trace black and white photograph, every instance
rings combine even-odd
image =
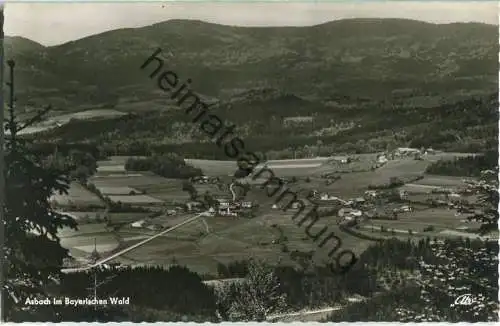
[[[2,42],[0,132],[1,320],[5,322],[416,322],[499,322],[498,134],[499,114],[499,16],[498,1],[303,1],[69,2],[7,2],[1,8]]]

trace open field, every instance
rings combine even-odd
[[[105,223],[92,223],[94,224],[90,224],[80,225],[78,226],[78,230],[74,230],[69,228],[64,228],[60,229],[59,234],[62,238],[76,237],[97,234],[108,233],[108,229],[106,227]]]
[[[267,167],[272,170],[276,176],[286,177],[297,176],[319,176],[324,173],[338,173],[369,170],[376,162],[377,154],[358,154],[349,156],[356,159],[353,162],[344,164],[334,160],[342,158],[339,156],[323,157],[304,159],[270,160],[266,162]],[[373,172],[365,172],[368,174],[357,176],[362,178],[367,176],[373,179],[372,182],[378,182],[379,178],[384,180],[394,176],[408,175],[411,176],[422,174],[430,163],[436,158],[452,158],[472,155],[473,154],[451,153],[443,153],[430,156],[424,160],[416,160],[408,158],[399,160],[389,161],[382,167]],[[198,159],[184,159],[189,164],[203,170],[204,174],[211,176],[222,176],[233,175],[237,167],[236,161],[225,161]],[[102,171],[106,170],[119,172],[123,170],[120,166],[124,165],[129,156],[112,156],[106,161],[99,161],[99,166],[102,166]],[[259,170],[265,165],[261,164],[256,167],[255,171]]]
[[[75,205],[83,207],[91,205],[96,205],[104,207],[104,203],[94,194],[90,192],[83,187],[79,183],[73,182],[70,186],[68,194],[64,195],[56,194],[49,199],[54,202],[59,206]]]
[[[126,172],[125,168],[125,164],[128,159],[131,158],[145,158],[142,156],[110,156],[105,160],[101,160],[97,162],[98,167],[97,170],[98,174],[115,173],[124,173]]]
[[[304,229],[307,224],[302,227],[297,227],[291,219],[291,215],[278,211],[251,219],[224,217],[216,217],[206,218],[210,230],[208,234],[203,224],[198,221],[172,232],[130,252],[116,260],[123,263],[171,265],[173,259],[201,273],[216,273],[217,262],[227,262],[252,257],[258,257],[274,263],[280,258],[282,263],[294,264],[289,252],[282,252],[283,245],[287,246],[289,251],[298,250],[303,252],[316,251],[316,245],[304,234]],[[66,231],[64,235],[64,245],[72,249],[72,254],[83,258],[91,245],[93,250],[93,239],[97,238],[98,250],[107,251],[121,243],[122,246],[130,246],[155,233],[149,230],[126,227],[114,233],[109,233],[103,225],[91,225],[82,227],[80,232]],[[350,249],[358,253],[365,249],[369,242],[361,243],[359,239],[343,233],[334,225],[333,220],[325,219],[321,223],[330,225],[329,229],[342,239],[342,249]],[[152,221],[166,225],[174,225],[187,218],[186,216],[154,218]],[[326,255],[334,244],[327,244],[314,256],[318,263],[324,263]],[[319,223],[311,229],[312,235],[323,226]],[[286,239],[281,238],[282,232]],[[281,240],[281,243],[272,243]]]
[[[90,221],[94,221],[99,218],[103,218],[105,215],[104,210],[103,208],[102,212],[80,212],[62,211],[59,213],[64,214],[70,216],[78,222],[80,222],[86,220]]]
[[[134,173],[130,175],[126,174],[120,176],[116,175],[112,177],[100,176],[102,177],[93,177],[89,180],[97,187],[125,187],[138,188],[150,186],[157,186],[172,183],[171,179],[167,179],[154,174],[147,172],[142,173]]]
[[[292,219],[293,209],[286,213],[271,207],[278,196],[269,197],[266,190],[254,185],[245,198],[260,204],[256,217],[251,219],[231,217],[205,217],[209,232],[201,221],[197,221],[169,233],[116,259],[120,262],[133,265],[171,265],[173,261],[199,272],[215,274],[218,261],[226,263],[251,257],[258,257],[274,263],[279,260],[283,264],[297,264],[290,255],[294,251],[314,253],[313,259],[319,265],[328,261],[327,253],[336,245],[332,239],[319,250],[304,232],[310,221],[299,227]],[[345,199],[363,195],[369,185],[387,184],[393,176],[406,181],[420,175],[425,177],[402,187],[414,196],[422,196],[424,202],[431,190],[437,187],[454,187],[462,185],[462,179],[444,176],[425,175],[424,172],[430,161],[407,159],[391,161],[376,170],[363,172],[339,173],[341,179],[329,185],[320,176],[324,173],[338,173],[338,163],[326,163],[325,157],[306,160],[269,161],[269,166],[277,176],[296,177],[298,182],[289,186],[303,198],[312,190],[324,191]],[[163,178],[152,173],[100,173],[92,178],[92,182],[113,200],[144,205],[162,203],[181,203],[189,200],[189,194],[182,190],[182,180]],[[474,227],[473,223],[464,223],[464,216],[456,215],[455,210],[412,205],[416,209],[412,212],[398,214],[398,220],[377,220],[361,222],[358,232],[379,237],[391,237],[391,233],[382,233],[376,228],[396,229],[396,237],[403,238],[429,236],[442,236],[451,237],[459,235],[449,231],[465,226]],[[110,214],[110,219],[113,224],[127,223],[118,230],[112,232],[99,225],[87,226],[76,233],[65,233],[65,244],[72,246],[72,252],[84,257],[96,237],[103,251],[107,251],[119,244],[124,247],[130,246],[158,232],[147,229],[130,227],[132,222],[144,219],[149,215],[144,213]],[[347,249],[359,254],[374,242],[344,232],[338,226],[339,218],[335,216],[321,218],[309,231],[311,235],[318,234],[325,225],[327,228],[321,239],[332,232],[342,240],[341,250]],[[223,178],[234,173],[236,163],[229,161],[187,160],[191,164],[204,170],[205,174]],[[152,218],[150,222],[168,228],[194,215],[181,213],[175,216],[163,216]],[[197,190],[201,195],[207,191],[218,197],[229,197],[231,192],[214,184],[195,184]],[[361,155],[356,164],[369,166],[374,162],[375,154]],[[126,157],[113,157],[103,165],[116,168],[126,161]],[[432,225],[435,229],[426,233],[422,230]],[[134,190],[144,194],[140,195],[127,195]],[[407,234],[409,229],[413,231],[412,235]],[[370,231],[372,224],[375,230]],[[391,209],[390,205],[384,208]]]
[[[135,221],[143,219],[149,216],[151,214],[149,213],[134,212],[132,213],[108,213],[108,218],[111,224],[126,223],[131,223]]]
[[[101,254],[105,254],[113,250],[119,246],[119,242],[113,234],[108,232],[101,232],[99,233],[82,233],[81,235],[67,236],[61,236],[61,242],[62,246],[70,250],[73,257],[78,258],[84,258],[88,256],[96,247],[98,252]],[[95,242],[95,246],[94,248],[94,240]]]
[[[185,159],[186,163],[198,168],[201,168],[204,174],[210,176],[233,175],[237,168],[236,161],[219,161],[209,160],[189,159]]]
[[[139,192],[138,190],[130,187],[125,186],[109,187],[101,186],[97,188],[103,195],[128,195]]]
[[[191,264],[195,261],[211,259],[215,261],[221,261],[226,263],[232,260],[238,260],[253,256],[276,262],[278,258],[292,263],[288,252],[282,252],[282,245],[286,245],[290,251],[297,250],[304,252],[315,251],[317,247],[307,237],[304,230],[308,223],[302,227],[297,227],[291,219],[291,215],[278,211],[272,214],[268,214],[252,219],[243,219],[219,217],[206,219],[211,232],[207,235],[201,223],[194,223],[171,233],[164,238],[175,240],[179,243],[173,246],[169,241],[154,242],[137,252],[135,251],[127,255],[128,259],[144,262],[144,261],[167,262],[173,257],[180,262]],[[329,225],[329,230],[339,236],[342,240],[342,248],[352,250],[358,253],[362,252],[369,245],[369,241],[362,243],[358,238],[342,233],[333,222],[326,218],[322,223],[312,228],[311,234],[315,233],[325,224]],[[314,258],[324,262],[325,255],[335,244],[331,243],[324,246]],[[280,229],[287,238],[280,243],[272,244],[281,237]],[[195,270],[199,268],[199,262],[189,266]],[[207,272],[206,265],[202,272]],[[215,266],[214,261],[208,265]],[[166,251],[160,248],[169,247]],[[272,227],[273,223],[279,227]]]
[[[411,230],[419,233],[423,236],[437,236],[441,231],[465,227],[472,229],[479,227],[479,223],[473,222],[465,222],[466,218],[464,215],[458,215],[456,210],[444,208],[429,208],[421,210],[417,210],[410,212],[398,214],[398,220],[372,220],[361,223],[361,228],[370,229],[372,225],[377,229],[378,227],[383,226],[388,230],[395,229],[404,230],[406,231]],[[431,226],[434,227],[434,231],[423,232],[423,229]]]
[[[114,201],[118,200],[129,203],[143,203],[178,202],[189,200],[189,194],[182,190],[182,186],[183,180],[177,179],[167,179],[149,172],[143,172],[139,173],[131,173],[107,175],[98,175],[91,178],[91,182],[104,194]],[[132,191],[141,195],[128,196]]]
[[[126,171],[124,165],[116,164],[118,165],[101,165],[102,160],[98,162],[97,172],[101,174],[104,173],[125,173]]]
[[[78,120],[101,119],[107,119],[119,117],[128,114],[126,113],[111,109],[95,109],[93,110],[88,110],[74,113],[55,115],[53,115],[44,121],[35,125],[29,127],[21,131],[20,134],[33,134],[57,128],[68,123],[72,120]]]
[[[130,204],[159,204],[163,203],[163,201],[159,199],[146,195],[109,195],[108,198],[114,202],[120,202]]]
[[[464,185],[463,179],[470,180],[475,180],[475,178],[467,178],[448,176],[426,175],[424,179],[413,182],[414,184],[423,185],[433,186],[446,187],[460,187]]]
[[[46,121],[50,123],[56,122],[63,123],[68,122],[72,119],[83,120],[101,118],[112,118],[122,116],[128,114],[117,110],[109,109],[94,109],[92,110],[87,110],[73,113],[54,116],[50,118]]]
[[[399,189],[407,191],[408,193],[415,194],[431,194],[433,190],[437,190],[437,189],[443,188],[439,186],[434,186],[419,184],[413,183],[409,183],[399,187]]]

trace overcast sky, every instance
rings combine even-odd
[[[22,36],[46,45],[54,45],[77,39],[109,30],[127,27],[139,27],[171,19],[195,19],[229,25],[252,26],[297,26],[312,25],[344,18],[372,17],[389,18],[405,18],[421,20],[436,23],[463,22],[481,22],[498,25],[498,1],[486,1],[476,2],[462,1],[458,2],[406,1],[402,2],[380,1],[321,3],[300,3],[294,2],[268,3],[173,3],[169,2],[143,3],[7,3],[6,8],[5,33],[10,36]]]

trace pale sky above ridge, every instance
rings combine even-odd
[[[5,11],[6,16],[4,30],[7,36],[22,36],[45,45],[55,45],[110,30],[131,27],[140,27],[171,19],[194,19],[227,25],[248,26],[307,26],[345,18],[403,18],[420,20],[435,23],[468,22],[479,22],[498,25],[498,3],[494,1],[455,1],[419,1],[366,1],[362,2],[348,1],[344,2],[284,2],[208,3],[204,2],[102,3],[7,3]]]

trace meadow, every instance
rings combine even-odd
[[[72,182],[68,191],[68,194],[55,194],[51,196],[50,201],[54,203],[59,207],[70,206],[76,206],[84,208],[90,206],[96,206],[104,208],[105,206],[98,196],[87,190],[83,186],[76,182]]]
[[[320,265],[327,261],[327,253],[334,245],[330,242],[320,249],[305,235],[305,228],[309,222],[299,228],[291,218],[293,211],[285,212],[271,207],[276,198],[271,198],[259,186],[253,186],[246,199],[260,204],[255,218],[227,217],[204,217],[208,228],[199,220],[169,233],[116,259],[118,262],[135,265],[170,265],[176,263],[187,266],[196,272],[216,274],[217,263],[256,257],[275,263],[294,265],[300,264],[293,256],[292,252],[314,253],[313,260]],[[430,175],[424,173],[430,161],[407,159],[390,161],[377,169],[371,169],[376,159],[376,154],[362,154],[355,161],[342,166],[322,158],[303,160],[269,161],[268,165],[277,176],[298,179],[290,187],[304,197],[311,190],[324,191],[345,199],[363,195],[369,185],[387,183],[394,177],[411,180],[417,176],[424,176],[422,179],[403,186],[412,196],[429,196],[429,192],[436,187],[458,187],[463,184],[460,178]],[[182,180],[165,178],[149,173],[115,173],[126,161],[127,157],[113,157],[103,165],[115,168],[112,172],[100,172],[90,180],[112,200],[144,205],[156,203],[171,204],[180,204],[189,200],[189,194],[182,190]],[[402,239],[426,236],[453,237],[453,231],[462,226],[475,227],[470,223],[465,223],[463,216],[456,215],[456,211],[445,208],[430,208],[423,204],[416,204],[412,212],[398,214],[398,220],[374,220],[361,222],[355,232],[385,238],[395,236]],[[75,254],[84,255],[96,237],[103,251],[130,246],[158,232],[147,229],[130,227],[132,222],[144,219],[167,228],[183,221],[194,215],[181,213],[175,216],[163,216],[152,218],[146,213],[111,213],[110,218],[112,224],[122,226],[114,230],[95,224],[74,234],[65,234],[65,244],[70,245]],[[360,254],[373,242],[345,232],[338,226],[339,216],[325,216],[312,227],[311,234],[318,232],[324,225],[342,240],[342,248]],[[205,174],[219,177],[229,183],[236,164],[230,161],[186,160],[191,164],[202,169]],[[214,184],[196,184],[195,188],[201,195],[207,191],[217,197],[230,197],[227,187],[221,188]],[[338,174],[341,178],[328,186],[322,176],[326,173]],[[396,234],[380,231],[380,227],[390,230],[394,229]],[[344,169],[349,165],[352,172],[346,174]],[[429,226],[435,227],[432,231],[422,231]],[[413,234],[408,234],[408,230],[412,230]],[[129,195],[132,191],[138,194]]]
[[[56,111],[51,113],[49,117],[45,120],[35,125],[29,127],[21,131],[20,134],[33,134],[48,131],[69,123],[70,121],[77,120],[107,119],[110,119],[122,116],[128,114],[123,112],[111,109],[93,109],[72,113],[65,113]]]

